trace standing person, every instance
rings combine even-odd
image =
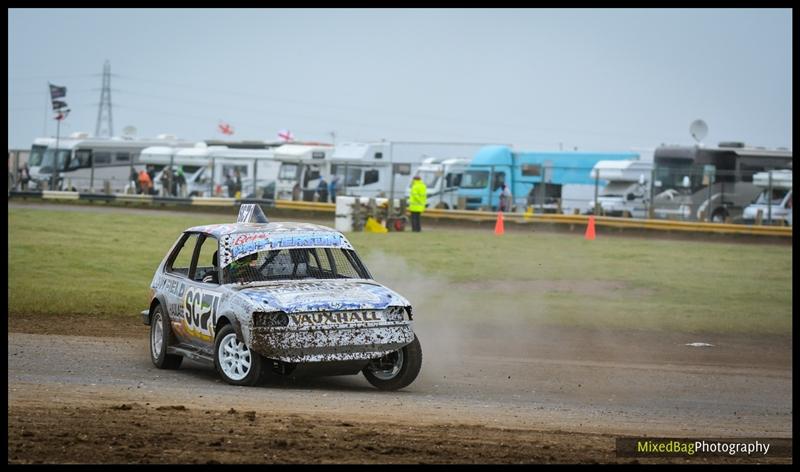
[[[241,198],[242,184],[241,173],[238,167],[235,171],[236,198]]]
[[[147,171],[143,169],[139,174],[139,183],[141,188],[142,194],[150,194],[150,189],[152,185],[152,181]]]
[[[184,172],[182,166],[179,166],[176,173],[175,182],[177,189],[173,193],[182,198],[186,198],[186,187],[187,183]]]
[[[147,168],[147,173],[149,177],[149,180],[150,184],[147,193],[152,194],[154,194],[154,187],[155,177],[156,171],[154,166],[152,165],[148,165]]]
[[[318,199],[319,202],[328,202],[328,184],[321,174],[319,183],[317,187]]]
[[[27,187],[30,180],[30,174],[27,162],[25,163],[20,170],[20,178],[21,188],[23,191],[27,190]]]
[[[511,210],[512,195],[507,185],[503,183],[502,188],[500,195],[500,201],[499,210],[503,212],[510,212]]]
[[[229,198],[233,198],[235,194],[235,185],[232,176],[232,174],[229,170],[226,176],[226,181],[225,181],[228,193]]]
[[[170,181],[172,180],[170,176],[171,170],[170,168],[166,168],[162,171],[160,179],[161,187],[161,193],[160,191],[161,196],[169,196],[171,192],[170,191]]]
[[[411,214],[412,228],[413,232],[421,232],[421,215],[424,211],[426,206],[427,188],[419,175],[416,175],[413,180],[410,191],[409,206],[409,210]]]
[[[300,183],[296,182],[292,190],[292,201],[300,201],[301,191]]]
[[[339,178],[340,178],[338,174],[333,176],[329,188],[330,195],[332,203],[336,203],[337,190]]]
[[[130,183],[130,188],[132,188],[135,194],[140,194],[141,192],[141,188],[137,172],[136,173],[135,168],[131,167],[131,173],[129,177]]]

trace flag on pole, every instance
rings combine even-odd
[[[70,109],[59,109],[61,110],[56,110],[56,116],[53,118],[58,121],[64,120],[66,118],[70,111]]]
[[[51,84],[49,84],[51,99],[54,100],[57,98],[62,98],[66,96],[67,88],[64,86],[58,86]]]
[[[279,138],[280,138],[287,142],[293,140],[294,138],[290,130],[283,130],[278,133]]]
[[[64,98],[66,95],[67,88],[63,86],[58,86],[51,84],[49,84],[52,105],[53,111],[57,114],[55,118],[57,120],[62,120],[66,117],[69,112],[68,106],[66,102],[62,100],[56,100],[59,98]],[[66,109],[66,112],[62,111]]]
[[[233,135],[234,131],[230,124],[221,121],[218,126],[219,129],[222,134],[229,135]]]

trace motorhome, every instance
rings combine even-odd
[[[208,196],[210,187],[210,161],[205,153],[194,148],[187,148],[183,149],[160,146],[143,149],[140,155],[141,164],[152,166],[156,172],[153,184],[155,192],[160,195],[187,196]],[[186,181],[182,192],[170,192],[169,187],[165,188],[162,184],[165,169],[171,167],[174,177],[180,169],[183,173]],[[135,183],[132,182],[126,193],[131,193]]]
[[[633,152],[530,151],[516,151],[507,146],[485,146],[477,152],[463,175],[458,193],[459,200],[465,201],[465,209],[483,209],[498,210],[503,184],[507,185],[512,195],[512,210],[521,211],[530,206],[537,212],[556,212],[571,213],[577,210],[582,213],[588,212],[595,190],[595,181],[590,175],[590,171],[599,160],[637,160],[640,154]]]
[[[278,173],[275,188],[275,198],[283,200],[301,199],[307,201],[312,201],[318,185],[322,176],[331,176],[330,158],[334,149],[332,145],[319,143],[315,144],[302,144],[288,143],[274,149],[274,158],[279,164]]]
[[[736,221],[741,219],[744,207],[750,204],[763,189],[753,183],[754,174],[765,171],[792,168],[792,151],[787,149],[770,149],[748,146],[741,142],[723,142],[715,147],[663,145],[657,148],[654,153],[655,172],[653,205],[655,218],[690,220],[709,220],[715,222]]]
[[[274,186],[280,163],[274,159],[274,153],[271,148],[243,147],[239,146],[231,148],[223,145],[208,146],[203,141],[193,147],[183,149],[159,147],[148,148],[142,152],[143,162],[154,165],[159,173],[156,177],[155,190],[160,191],[160,177],[163,167],[171,164],[176,168],[183,165],[185,175],[187,166],[203,166],[190,176],[186,174],[188,196],[216,196],[235,197],[238,193],[240,197],[255,198],[273,198]]]
[[[459,208],[458,201],[458,191],[464,171],[468,168],[470,160],[461,158],[442,159],[438,158],[427,158],[413,175],[420,177],[427,187],[427,203],[430,208],[453,209]],[[406,196],[410,195],[410,182],[406,190]]]
[[[749,206],[744,209],[742,218],[744,223],[752,224],[759,220],[759,212],[761,221],[767,224],[785,224],[791,226],[792,220],[792,170],[777,170],[776,171],[755,173],[753,177],[753,184],[762,190]]]
[[[604,184],[602,191],[598,190],[598,194],[596,203],[600,214],[610,216],[627,216],[637,218],[646,218],[649,201],[649,185],[653,168],[653,162],[634,160],[604,160],[596,163],[590,174],[590,178],[597,179]],[[589,213],[595,213],[595,201],[591,200],[589,204]]]
[[[132,172],[138,172],[146,167],[140,161],[140,154],[143,149],[153,146],[162,146],[178,148],[194,146],[193,142],[181,140],[171,135],[160,135],[153,139],[127,137],[93,138],[86,133],[75,133],[65,138],[36,138],[32,146],[29,161],[31,181],[30,188],[68,190],[87,192],[97,189],[107,189],[114,193],[123,192],[129,181]]]
[[[427,160],[430,164],[432,158],[438,161],[450,159],[461,159],[466,160],[486,144],[482,143],[419,142],[409,141],[382,141],[373,143],[349,142],[338,144],[331,159],[331,174],[339,177],[338,195],[343,195],[375,197],[399,197],[406,193],[413,177]]]

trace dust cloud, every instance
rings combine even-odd
[[[365,262],[375,279],[408,299],[413,307],[414,327],[423,349],[423,376],[431,378],[442,378],[451,370],[467,367],[467,357],[500,355],[525,357],[532,347],[543,341],[542,334],[538,332],[532,322],[543,308],[539,306],[526,306],[510,294],[501,302],[496,301],[476,303],[474,297],[465,297],[468,287],[450,282],[443,277],[427,273],[409,265],[403,257],[379,252],[372,252],[365,257]],[[482,290],[493,290],[493,285],[487,285]]]

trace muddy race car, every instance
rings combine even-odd
[[[258,205],[241,205],[237,223],[192,227],[183,232],[159,266],[151,283],[150,307],[141,313],[144,323],[150,326],[150,352],[153,363],[161,369],[178,369],[184,357],[212,363],[224,381],[236,385],[255,385],[267,377],[297,375],[301,372],[325,375],[363,374],[372,385],[383,390],[395,390],[411,385],[420,371],[422,356],[420,344],[412,329],[412,309],[408,300],[374,280],[347,239],[340,233],[322,226],[302,223],[270,223]]]

